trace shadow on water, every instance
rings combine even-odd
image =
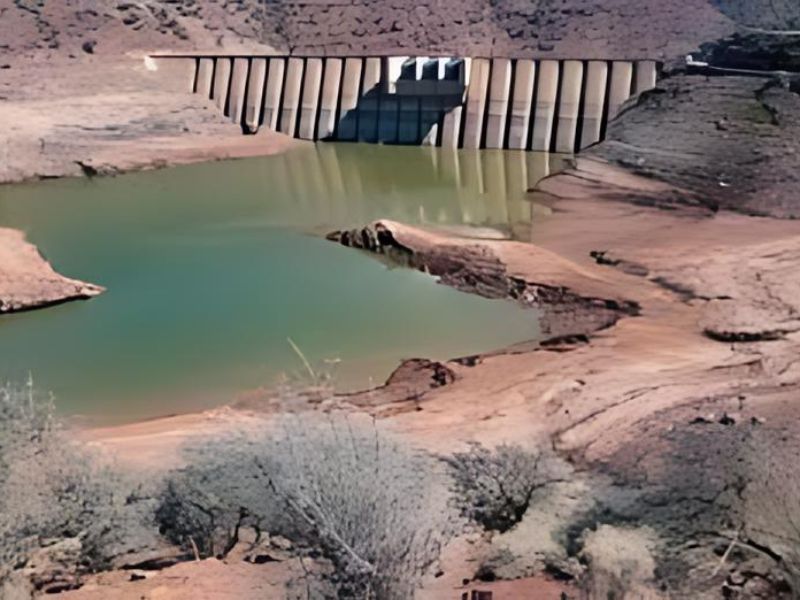
[[[415,224],[433,224],[484,237],[524,236],[537,209],[525,199],[525,190],[560,164],[558,159],[526,153],[448,151],[431,148],[369,146],[358,144],[318,144],[277,156],[207,164],[106,178],[64,180],[0,187],[0,225],[21,228],[63,274],[104,285],[109,291],[94,300],[0,318],[0,379],[24,380],[31,371],[40,385],[55,392],[60,408],[68,414],[86,414],[107,421],[119,421],[216,406],[273,381],[280,374],[301,367],[286,338],[292,338],[312,361],[341,358],[340,383],[349,390],[381,382],[402,359],[417,356],[445,359],[538,338],[536,314],[507,302],[486,300],[439,285],[424,273],[391,269],[367,256],[323,240],[318,234],[383,218]]]

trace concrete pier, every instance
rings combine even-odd
[[[323,81],[318,126],[317,138],[323,140],[332,136],[336,130],[338,101],[343,67],[343,63],[342,59],[332,58],[326,60],[324,77]]]
[[[212,92],[212,98],[219,109],[225,114],[227,114],[227,103],[230,80],[231,68],[231,58],[218,58],[215,62],[215,69]]]
[[[486,125],[485,147],[491,149],[502,149],[504,144],[512,75],[512,67],[510,59],[492,59],[491,78],[489,89],[488,113]]]
[[[245,96],[249,71],[249,60],[245,58],[236,58],[233,63],[233,68],[231,78],[229,105],[229,114],[231,121],[237,124],[241,124],[246,100]]]
[[[423,96],[420,100],[420,114],[419,139],[423,145],[436,146],[439,134],[439,124],[442,107],[442,102],[440,98],[432,94]]]
[[[384,82],[383,92],[387,94],[392,94],[397,93],[396,83],[400,78],[402,71],[403,64],[408,60],[409,56],[395,56],[384,58],[383,75],[383,84]]]
[[[603,61],[590,61],[587,70],[584,98],[583,121],[580,143],[580,149],[585,148],[599,141],[601,137],[606,92],[608,80],[608,64]]]
[[[457,106],[445,114],[442,125],[441,146],[448,148],[458,148],[460,141],[461,126],[463,111],[463,106]]]
[[[638,61],[635,68],[636,72],[636,76],[634,88],[634,93],[637,94],[655,88],[657,81],[657,65],[655,61]]]
[[[534,117],[532,140],[532,151],[549,151],[550,149],[553,131],[558,89],[559,71],[559,65],[557,61],[546,60],[541,62],[539,66],[538,89]]]
[[[560,153],[574,153],[576,139],[583,78],[583,63],[579,61],[564,61],[563,66],[563,72],[561,82],[561,89],[555,149]]]
[[[283,90],[283,85],[285,76],[286,62],[284,58],[270,58],[268,64],[267,84],[265,89],[264,106],[262,120],[263,125],[272,131],[277,131],[279,122],[281,101]]]
[[[358,140],[368,142],[376,142],[378,137],[378,126],[381,71],[381,58],[367,58],[364,65],[363,82],[361,97],[358,103]]]
[[[244,123],[246,130],[250,133],[256,133],[260,126],[260,122],[265,82],[267,70],[267,59],[263,58],[254,58],[251,62],[247,88],[247,97],[245,106]]]
[[[302,98],[299,133],[299,138],[307,140],[316,140],[316,128],[323,71],[323,62],[321,58],[309,58],[306,62]]]
[[[613,63],[612,67],[607,116],[609,121],[613,119],[617,116],[622,105],[631,95],[631,91],[633,71],[633,64],[625,61],[619,61]]]
[[[279,124],[279,131],[291,136],[295,136],[297,132],[297,125],[301,99],[300,97],[302,85],[304,65],[303,59],[297,58],[289,58],[287,64],[282,106]]]
[[[213,81],[214,69],[214,58],[200,58],[198,61],[198,69],[195,86],[195,92],[205,98],[210,100]]]
[[[363,60],[356,58],[347,58],[345,62],[341,93],[339,133],[338,138],[344,141],[352,141],[357,138],[358,130],[358,117],[356,109],[361,91],[360,87],[363,64]]]
[[[534,87],[536,71],[536,66],[534,60],[517,60],[509,127],[508,144],[509,149],[527,150],[530,130],[530,122],[534,92]]]
[[[490,73],[490,64],[488,59],[473,59],[471,67],[470,80],[467,93],[466,108],[466,117],[464,129],[463,148],[476,149],[481,147],[483,132],[483,127]]]

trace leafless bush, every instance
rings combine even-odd
[[[555,482],[561,481],[556,472],[554,456],[542,451],[529,451],[517,445],[501,445],[491,450],[474,441],[467,451],[444,457],[443,461],[448,465],[452,480],[453,500],[461,514],[488,530],[507,531],[522,520],[536,492]]]
[[[192,445],[184,450],[189,465],[168,477],[156,514],[162,532],[169,540],[202,557],[225,555],[237,544],[241,527],[252,527],[260,535],[274,520],[273,514],[278,505],[266,477],[254,462],[265,449],[249,436],[232,434],[220,440]]]
[[[342,597],[389,599],[410,599],[422,573],[434,562],[453,529],[448,507],[447,491],[436,461],[410,448],[380,430],[372,423],[343,416],[306,413],[282,418],[247,435],[231,437],[189,450],[190,466],[177,476],[190,482],[191,499],[183,498],[185,514],[171,520],[182,524],[178,536],[201,538],[203,550],[227,547],[235,539],[237,527],[249,520],[264,530],[290,538],[297,546],[321,552],[336,568],[332,580]],[[220,537],[223,542],[205,542]]]
[[[148,528],[148,499],[137,494],[137,486],[98,460],[96,456],[68,439],[53,416],[51,401],[38,398],[32,385],[0,388],[0,581],[16,569],[25,568],[28,557],[40,548],[68,539],[78,548],[73,564],[61,566],[74,575],[108,567],[112,558],[151,544],[156,536],[154,527]]]

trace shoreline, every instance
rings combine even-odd
[[[714,338],[713,332],[723,332],[733,324],[713,321],[720,318],[715,302],[702,300],[700,291],[688,300],[679,283],[671,284],[669,277],[677,276],[686,263],[706,259],[723,249],[731,235],[738,238],[727,250],[747,253],[760,248],[764,239],[790,247],[800,240],[800,223],[722,213],[713,216],[693,209],[674,212],[611,201],[586,199],[600,185],[632,192],[637,184],[642,192],[661,192],[669,188],[591,159],[579,159],[579,170],[550,177],[533,194],[556,209],[556,216],[533,226],[533,243],[464,239],[384,221],[370,227],[391,231],[395,243],[420,259],[415,267],[441,277],[442,282],[462,290],[494,297],[503,297],[487,275],[487,263],[511,280],[526,282],[534,291],[507,297],[545,308],[545,320],[552,319],[548,343],[506,349],[440,363],[420,359],[403,364],[383,387],[337,396],[337,403],[395,417],[400,422],[412,421],[418,409],[408,410],[409,397],[425,411],[445,398],[474,388],[476,392],[495,378],[502,365],[524,363],[533,357],[548,356],[569,364],[571,357],[596,353],[611,360],[621,344],[654,355],[654,359],[686,367],[683,355],[708,354],[712,363],[735,360],[736,352]],[[134,436],[155,434],[171,421],[181,430],[199,420],[214,420],[220,411],[236,415],[236,409],[226,405],[215,410],[104,428],[87,436],[95,442],[113,438],[123,449],[126,431]],[[564,307],[565,293],[610,303],[618,308],[627,302],[641,308],[635,312],[612,310],[614,317],[609,320],[606,306],[595,308],[606,313],[601,319],[586,319],[572,307],[549,315],[548,306]],[[536,289],[560,289],[561,295],[547,299]],[[239,407],[242,415],[259,411],[258,402]],[[568,421],[555,428],[565,434],[574,427]],[[616,223],[614,228],[594,227],[600,220]],[[716,275],[726,278],[731,264],[725,264]],[[514,387],[516,374],[506,377],[505,387]],[[461,425],[472,419],[469,415],[460,414]],[[477,248],[484,251],[479,261],[472,252]],[[450,272],[436,272],[445,264]],[[681,240],[674,231],[683,230]]]
[[[0,101],[0,185],[65,177],[93,177],[209,161],[272,155],[294,147],[303,142],[264,129],[255,135],[245,135],[218,111],[213,102],[187,92],[186,72],[172,65],[160,65],[157,71],[148,70],[141,56],[128,55],[87,63],[67,63],[60,65],[35,63],[3,70],[3,83],[11,92]]]
[[[41,254],[35,245],[27,241],[25,234],[18,230],[0,227],[0,315],[29,311],[50,307],[74,300],[86,300],[105,292],[103,287],[63,276],[55,271],[51,265]]]
[[[515,580],[522,590],[542,590],[555,583],[546,573],[564,573],[567,579],[581,574],[567,546],[554,542],[578,515],[603,501],[606,513],[601,530],[606,535],[627,535],[646,542],[638,561],[656,560],[655,546],[684,557],[684,538],[693,542],[691,584],[711,589],[722,585],[727,575],[717,569],[720,534],[693,519],[698,494],[713,498],[703,506],[711,519],[724,510],[725,477],[709,478],[707,469],[736,432],[759,426],[775,432],[800,415],[794,399],[800,391],[800,302],[791,268],[800,258],[800,222],[686,208],[671,211],[619,201],[619,194],[659,195],[672,189],[595,159],[578,159],[575,169],[546,179],[532,195],[554,209],[552,218],[532,224],[532,242],[472,240],[384,221],[366,228],[393,250],[383,253],[405,265],[443,274],[443,281],[462,289],[497,295],[499,280],[525,281],[527,289],[545,286],[584,297],[636,303],[638,311],[589,330],[580,318],[553,343],[505,350],[448,362],[411,361],[382,387],[305,408],[367,412],[413,446],[441,455],[462,449],[470,442],[529,445],[546,439],[574,472],[558,491],[552,506],[545,503],[511,531],[473,545],[458,542],[443,555],[444,577],[427,582],[419,597],[434,599],[453,592],[470,572],[470,562],[508,551],[516,558],[504,566],[500,580]],[[79,432],[80,438],[132,468],[159,471],[179,466],[182,444],[233,428],[244,431],[280,409],[267,406],[247,406]],[[771,572],[770,564],[741,562],[757,581]],[[627,583],[630,590],[652,590],[646,571]],[[763,532],[754,543],[769,548],[780,541]],[[609,487],[627,492],[601,499]],[[575,590],[570,583],[558,582],[565,591]],[[778,322],[783,329],[779,337],[772,336]]]

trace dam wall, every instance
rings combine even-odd
[[[628,99],[655,86],[659,68],[657,61],[552,60],[408,56],[356,57],[304,57],[294,56],[155,56],[154,61],[180,61],[185,64],[192,91],[214,102],[217,108],[248,135],[268,128],[299,139],[438,146],[473,149],[509,149],[574,153],[603,139],[608,122],[616,117]]]

